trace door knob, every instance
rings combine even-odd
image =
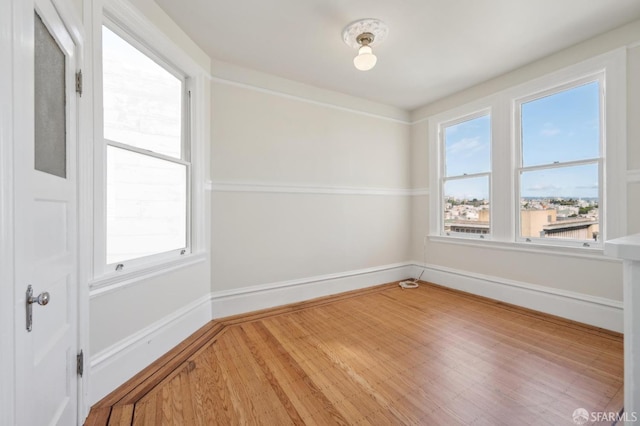
[[[43,292],[34,298],[32,295],[27,297],[27,302],[29,304],[37,303],[39,305],[43,306],[48,304],[50,299],[50,296],[48,292]]]
[[[39,305],[44,306],[48,304],[50,300],[50,296],[48,292],[43,292],[34,298],[33,293],[33,288],[29,284],[26,293],[26,328],[28,332],[32,332],[32,320],[33,322],[32,305],[35,303]]]

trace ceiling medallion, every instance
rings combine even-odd
[[[358,70],[365,71],[372,69],[375,65],[377,61],[377,57],[373,54],[372,48],[385,40],[388,34],[388,27],[384,22],[371,18],[359,20],[351,23],[342,32],[343,41],[350,47],[358,49],[358,54],[353,61],[355,66]]]

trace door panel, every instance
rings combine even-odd
[[[26,34],[32,34],[20,42],[32,45],[29,58],[25,57],[25,76],[21,81],[27,95],[14,98],[18,120],[30,128],[15,137],[15,226],[16,362],[16,423],[20,425],[77,425],[77,398],[78,380],[76,374],[77,334],[77,241],[76,116],[77,96],[75,92],[75,46],[51,0],[17,1],[13,5],[19,5]],[[25,293],[28,285],[33,285],[34,297],[43,292],[50,293],[49,303],[45,305],[32,304],[32,330],[27,332],[26,323],[27,300]]]
[[[41,241],[35,247],[35,258],[38,260],[45,260],[59,255],[68,251],[68,244],[67,235],[68,231],[67,222],[67,216],[68,204],[57,200],[52,200],[40,199],[35,201],[36,207],[34,211],[34,233],[38,236]]]

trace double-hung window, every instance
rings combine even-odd
[[[626,221],[625,64],[626,60],[624,51],[614,51],[439,114],[429,119],[430,159],[430,237],[440,241],[468,243],[468,239],[485,240],[483,244],[514,243],[539,248],[570,247],[585,249],[601,249],[604,240],[624,235]]]
[[[529,96],[516,101],[517,146],[519,153],[519,162],[517,170],[519,197],[519,222],[518,237],[528,242],[537,239],[576,241],[587,247],[593,242],[598,242],[601,228],[600,217],[600,206],[603,172],[601,106],[601,74],[586,79],[575,81],[563,86]]]
[[[105,263],[107,270],[121,270],[130,262],[138,262],[156,258],[179,256],[188,252],[190,235],[190,190],[191,168],[189,142],[189,95],[186,76],[133,40],[115,26],[109,25],[102,28],[102,74],[103,134],[106,152],[105,171]]]
[[[483,111],[451,122],[443,123],[440,134],[442,141],[444,159],[443,164],[442,190],[443,230],[446,234],[473,235],[483,238],[486,234],[490,234],[491,140],[491,119],[488,111]]]

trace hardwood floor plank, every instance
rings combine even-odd
[[[89,415],[84,425],[85,426],[102,426],[108,424],[109,419],[111,412],[112,406],[107,406],[105,407],[92,407],[90,411]]]
[[[247,335],[246,328],[241,328],[241,336],[256,362],[260,367],[264,376],[267,380],[269,385],[278,398],[281,404],[285,409],[293,424],[305,424],[298,410],[292,402],[283,388],[281,383],[275,375],[269,365],[272,360],[273,356],[269,356],[265,357],[258,346],[261,342],[252,339]]]
[[[300,408],[308,414],[314,414],[313,419],[319,423],[327,423],[341,425],[345,425],[349,423],[336,408],[334,404],[329,400],[314,381],[310,378],[306,372],[298,362],[272,333],[264,323],[255,323],[254,326],[266,344],[273,352],[278,354],[283,367],[281,371],[286,378],[283,381],[285,388],[290,388],[289,395],[294,395],[298,401],[301,401]],[[308,418],[308,416],[303,415],[303,418]]]
[[[156,411],[157,405],[156,401],[155,396],[146,397],[145,400],[137,402],[135,405],[132,426],[152,426],[156,424]]]
[[[93,408],[86,425],[134,425],[321,424],[377,425],[382,424],[484,425],[547,425],[570,424],[573,411],[580,406],[590,411],[619,412],[623,401],[623,342],[620,334],[425,283],[415,290],[403,290],[391,284],[219,320],[209,324]]]
[[[250,409],[245,413],[236,411],[233,401],[238,399],[237,392],[232,388],[230,388],[229,377],[233,372],[233,367],[228,360],[220,355],[220,345],[215,345],[216,350],[202,354],[199,366],[204,366],[206,373],[204,376],[205,380],[201,387],[204,392],[212,394],[205,409],[206,421],[215,424],[231,424],[234,420],[239,422],[246,422],[248,416],[252,415]]]
[[[108,424],[110,426],[128,426],[132,425],[133,417],[134,405],[128,404],[130,405],[120,405],[116,406],[112,409]]]

